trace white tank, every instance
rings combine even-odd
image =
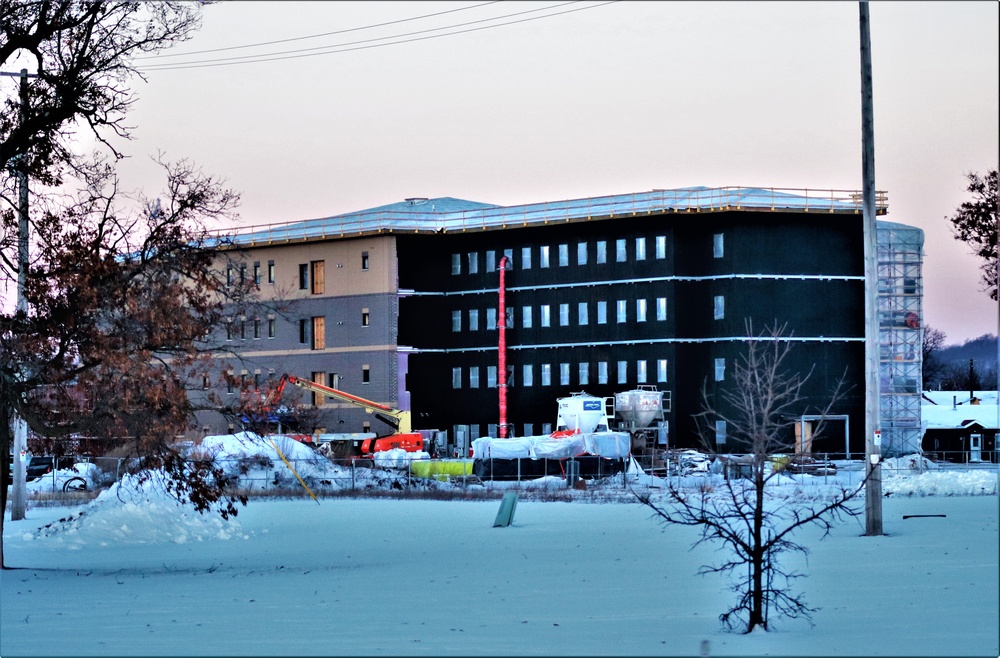
[[[625,423],[630,425],[635,429],[643,429],[652,425],[654,421],[663,418],[663,410],[662,393],[653,387],[640,387],[639,389],[615,393],[615,410]]]
[[[558,405],[557,430],[577,430],[582,433],[591,433],[597,431],[608,431],[608,422],[605,399],[581,392],[573,393],[571,397],[557,399]]]

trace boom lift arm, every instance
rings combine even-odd
[[[268,394],[263,405],[268,409],[280,399],[285,386],[289,383],[312,392],[318,394],[348,402],[364,409],[392,427],[397,434],[408,434],[412,432],[410,411],[399,410],[364,398],[305,379],[297,377],[293,375],[285,374],[280,379],[277,386]]]

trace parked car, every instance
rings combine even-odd
[[[30,482],[52,472],[56,465],[61,469],[72,469],[75,460],[71,457],[40,456],[42,457],[31,457],[26,468],[26,481]]]

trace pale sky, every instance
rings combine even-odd
[[[189,158],[242,193],[243,224],[293,221],[364,209],[413,197],[449,196],[504,205],[702,185],[861,190],[859,9],[857,2],[586,2],[401,2],[227,2],[205,7],[203,29],[170,54],[297,38],[467,8],[436,17],[261,47],[150,60],[156,65],[270,53],[391,37],[358,45],[377,47],[265,62],[148,72],[149,83],[136,85],[141,99],[130,119],[137,139],[124,147],[134,158],[122,167],[125,186],[155,191],[161,183],[148,157],[163,149],[168,159]],[[875,2],[871,3],[876,187],[888,191],[889,219],[925,229],[925,322],[946,332],[949,345],[997,331],[997,307],[980,288],[979,261],[951,235],[946,219],[967,196],[965,173],[998,167],[1000,156],[998,2]],[[539,9],[547,10],[452,29],[466,29],[578,9],[583,10],[489,29],[389,45],[394,40],[424,37],[441,32],[400,35]]]

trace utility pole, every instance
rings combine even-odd
[[[17,300],[16,312],[23,317],[27,316],[28,306],[25,290],[29,260],[29,242],[27,153],[21,153],[17,158],[18,198],[18,214],[19,218]],[[26,507],[26,491],[25,470],[22,458],[27,446],[27,424],[20,415],[15,415],[13,431],[14,438],[11,501],[11,521],[24,520]],[[19,118],[20,125],[26,125],[28,112],[28,69],[21,69],[19,74],[2,72],[2,76],[19,76],[19,95],[20,99]]]
[[[866,536],[883,535],[881,471],[880,459],[881,447],[879,385],[880,349],[877,280],[877,231],[876,224],[872,72],[869,9],[868,0],[861,0],[859,4],[860,18],[862,109],[863,224],[864,232],[866,411],[865,418],[865,442],[866,450],[865,469],[866,481],[865,490]]]

